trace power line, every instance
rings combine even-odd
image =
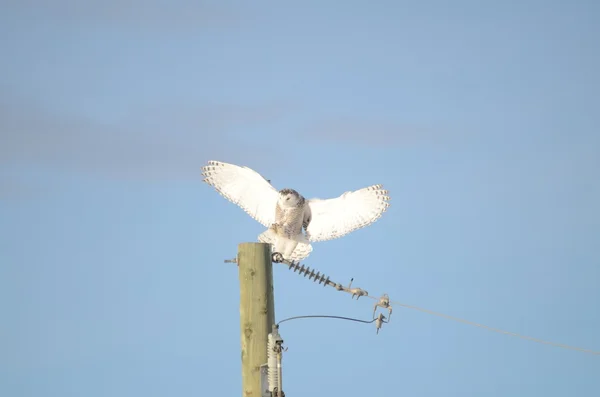
[[[287,265],[290,270],[297,271],[299,275],[307,276],[320,284],[322,283],[326,286],[331,286],[337,290],[352,294],[352,297],[357,296],[357,300],[361,295],[380,302],[375,305],[374,311],[379,307],[388,309],[391,315],[392,306],[398,306],[423,312],[432,315],[469,325],[475,326],[481,328],[494,332],[519,338],[531,341],[538,343],[566,349],[578,351],[595,355],[600,355],[600,351],[596,351],[544,340],[538,338],[522,335],[517,333],[496,328],[485,325],[431,310],[395,301],[390,301],[386,293],[380,299],[371,295],[366,291],[357,287],[351,288],[352,280],[348,286],[346,287],[338,283],[333,282],[329,277],[321,273],[303,265],[283,259],[276,262],[282,263]],[[307,316],[300,316],[297,318],[303,318]],[[377,320],[375,317],[372,322]]]
[[[322,318],[339,319],[352,321],[370,324],[376,321],[377,319],[375,318],[369,321],[365,320],[363,320],[347,317],[340,316],[326,315],[304,315],[302,316],[296,316],[288,318],[285,319],[278,322],[277,325],[278,325],[284,322],[297,319],[310,318]]]
[[[488,326],[460,318],[423,308],[395,301],[391,301],[391,306],[400,306],[405,308],[412,309],[436,316],[448,319],[454,321],[486,329],[490,331],[495,332],[528,340],[539,343],[561,348],[579,351],[596,355],[600,355],[600,351],[595,351],[588,349],[581,348],[559,343],[548,341],[533,337],[527,336],[512,332]],[[378,298],[368,295],[367,297],[375,300],[379,300]]]

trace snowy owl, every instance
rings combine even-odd
[[[271,244],[274,261],[279,262],[285,259],[292,261],[299,261],[307,257],[312,251],[311,242],[323,241],[341,237],[353,231],[375,222],[389,206],[389,194],[380,184],[367,187],[354,191],[348,191],[335,198],[325,199],[306,199],[294,189],[286,188],[277,191],[269,181],[252,169],[218,161],[210,161],[202,169],[205,182],[215,188],[217,192],[241,208],[249,215],[268,229],[257,237],[260,242]]]

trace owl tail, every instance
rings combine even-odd
[[[272,229],[268,229],[262,233],[257,237],[260,242],[271,244],[272,252],[281,252],[285,259],[293,261],[300,261],[308,257],[312,251],[312,247],[310,243],[304,235],[305,234],[300,234],[291,239],[277,235]],[[289,251],[293,246],[293,250],[291,253],[285,251]]]

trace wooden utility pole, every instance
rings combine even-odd
[[[268,335],[272,330],[272,326],[275,322],[274,307],[273,280],[271,249],[270,245],[265,243],[241,243],[238,247],[238,254],[237,261],[239,269],[240,291],[240,319],[242,359],[242,397],[261,397],[263,390],[261,390],[261,377],[260,366],[267,363],[267,345]]]

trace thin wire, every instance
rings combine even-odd
[[[406,304],[394,301],[390,301],[390,306],[399,306],[420,311],[426,313],[440,317],[489,330],[495,332],[528,340],[539,343],[567,349],[579,351],[596,355],[600,355],[600,351],[595,351],[553,342],[547,341],[541,339],[523,335],[491,327],[470,321],[419,307]],[[379,298],[368,295],[366,296],[379,302]]]
[[[278,322],[277,325],[278,325],[284,322],[296,319],[309,318],[326,318],[339,319],[352,321],[370,324],[377,320],[378,319],[374,319],[369,321],[352,318],[340,316],[324,315],[305,315],[303,316],[296,316],[288,318],[285,319]]]
[[[486,329],[490,331],[515,337],[531,341],[538,343],[566,349],[578,351],[595,355],[600,355],[600,351],[596,351],[548,341],[507,331],[466,320],[441,313],[419,307],[406,304],[394,301],[389,301],[390,306],[399,306],[420,311],[425,313],[470,325]],[[366,294],[358,296],[365,296],[379,302],[380,298]],[[331,285],[337,288],[338,284],[331,282],[327,276],[326,285]],[[341,317],[329,316],[315,316],[320,317],[340,318]],[[314,316],[302,316],[297,318],[312,317]],[[342,289],[346,292],[352,292],[348,289]],[[352,319],[350,320],[364,322],[361,320]],[[301,274],[304,270],[304,266],[302,266]],[[290,263],[285,263],[291,268]],[[309,271],[307,267],[305,273]],[[375,319],[369,322],[372,323]],[[323,278],[324,274],[320,277]],[[383,321],[386,323],[389,321]]]

